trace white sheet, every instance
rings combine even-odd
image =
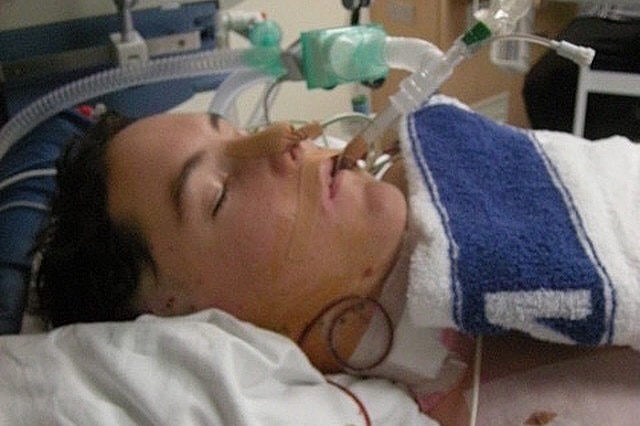
[[[47,334],[0,337],[0,424],[5,425],[169,425],[295,425],[312,424],[333,425],[364,424],[364,417],[354,400],[344,392],[326,382],[325,378],[309,364],[303,353],[288,339],[241,322],[222,312],[209,310],[188,317],[169,319],[146,316],[132,323],[110,323],[75,325],[61,328]],[[374,425],[432,425],[436,424],[420,413],[414,401],[400,389],[384,380],[362,380],[336,375],[337,380],[348,386],[364,404]]]

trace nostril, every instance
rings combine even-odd
[[[293,144],[292,144],[287,147],[287,151],[291,158],[292,159],[297,162],[302,161],[303,155],[303,149],[300,143],[295,143]]]
[[[272,153],[269,157],[269,160],[274,171],[280,174],[289,174],[298,170],[303,161],[304,153],[299,143],[291,143],[284,146],[280,151]]]

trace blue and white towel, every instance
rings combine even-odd
[[[631,345],[640,350],[640,146],[620,137],[593,142],[558,132],[526,131],[499,124],[454,103],[437,103],[425,107],[405,118],[401,126],[401,145],[406,158],[409,183],[410,231],[418,234],[420,242],[411,259],[408,307],[412,319],[418,326],[453,327],[474,334],[500,333],[506,330],[519,330],[541,339],[565,343],[591,345],[610,344]]]

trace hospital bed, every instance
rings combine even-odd
[[[24,425],[43,421],[48,415],[53,423],[138,424],[434,424],[420,415],[413,399],[400,388],[385,380],[338,376],[325,380],[292,342],[213,310],[178,319],[142,318],[133,323],[77,325],[42,334],[0,338],[2,399],[14,394],[13,413],[0,413],[0,419],[23,417]],[[586,424],[582,419],[612,419],[611,424],[633,424],[640,414],[636,402],[640,392],[640,359],[636,353],[624,350],[576,354],[560,347],[533,344],[516,336],[509,347],[487,340],[478,424],[520,424],[527,421],[560,425]],[[92,108],[71,108],[55,114],[15,144],[15,151],[0,160],[0,333],[18,334],[26,301],[27,278],[32,262],[31,242],[46,216],[46,201],[55,187],[51,168],[65,140],[90,126]],[[113,14],[0,32],[5,121],[31,103],[57,87],[112,66],[113,57],[103,51],[110,34],[122,31],[126,13]],[[131,13],[139,36],[153,41],[144,55],[159,57],[214,49],[221,36],[215,27],[218,3],[213,1],[187,1],[169,8],[145,5]],[[174,107],[199,92],[219,89],[231,76],[225,72],[133,87],[89,100],[88,105],[104,104],[137,118]],[[449,424],[467,424],[473,392],[470,377],[450,393],[420,400],[422,409]],[[465,337],[452,332],[449,344],[473,365],[473,347]],[[538,362],[517,363],[523,352],[532,350]],[[30,44],[25,60],[24,39],[33,37],[48,41]],[[68,50],[84,57],[79,64],[69,60]],[[138,61],[140,51],[133,49],[134,54],[118,60]],[[273,80],[272,76],[248,79],[253,83]],[[84,34],[69,40],[67,33]],[[229,102],[222,102],[214,108],[226,108]],[[237,84],[227,90],[235,96]],[[504,356],[504,366],[495,360]],[[30,176],[34,169],[45,171]],[[88,27],[99,30],[82,32]]]
[[[40,24],[8,29],[0,33],[0,55],[2,67],[3,124],[32,102],[62,85],[115,65],[111,52],[110,35],[121,31],[121,22],[114,4],[110,2],[107,14]],[[51,168],[62,141],[89,123],[88,117],[70,108],[53,118],[28,138],[40,145],[33,155],[3,159],[0,178],[3,183],[2,200],[3,227],[2,234],[2,264],[0,286],[2,309],[0,330],[5,333],[18,331],[20,316],[25,300],[24,278],[29,268],[30,260],[29,246],[45,213],[40,209],[53,185],[51,174],[32,179],[21,188],[10,185],[10,177],[29,170]],[[163,8],[146,6],[132,12],[136,31],[149,40],[148,50],[151,57],[163,57],[183,52],[213,49],[215,36],[213,23],[216,11],[214,2],[186,2],[180,7]],[[223,79],[219,76],[208,76],[133,87],[128,90],[104,95],[87,101],[87,105],[103,104],[133,117],[139,117],[163,111],[188,99],[199,91],[215,89]],[[12,9],[20,7],[10,2],[3,4],[3,26],[11,24]],[[71,2],[70,6],[79,6],[80,2]]]

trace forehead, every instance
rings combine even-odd
[[[214,120],[210,114],[162,114],[138,120],[115,135],[107,150],[107,161],[111,177],[127,170],[149,170],[155,166],[163,167],[183,161],[196,150],[205,149],[212,151],[215,156],[229,142],[237,138],[241,133],[231,124],[225,120]]]
[[[195,144],[208,143],[218,140],[222,141],[234,137],[238,131],[228,122],[224,120],[217,120],[206,114],[162,114],[138,120],[117,134],[111,144],[110,151],[144,149],[151,147],[158,148],[167,147],[171,149],[186,144]]]
[[[178,174],[182,165],[194,152],[205,149],[218,158],[227,142],[237,137],[237,130],[230,124],[223,120],[219,121],[217,128],[213,126],[209,114],[164,114],[139,120],[127,127],[117,134],[109,145],[106,156],[108,168],[108,202],[111,212],[116,215],[123,214],[129,216],[136,209],[135,204],[155,196],[165,197],[164,192],[174,177]]]

